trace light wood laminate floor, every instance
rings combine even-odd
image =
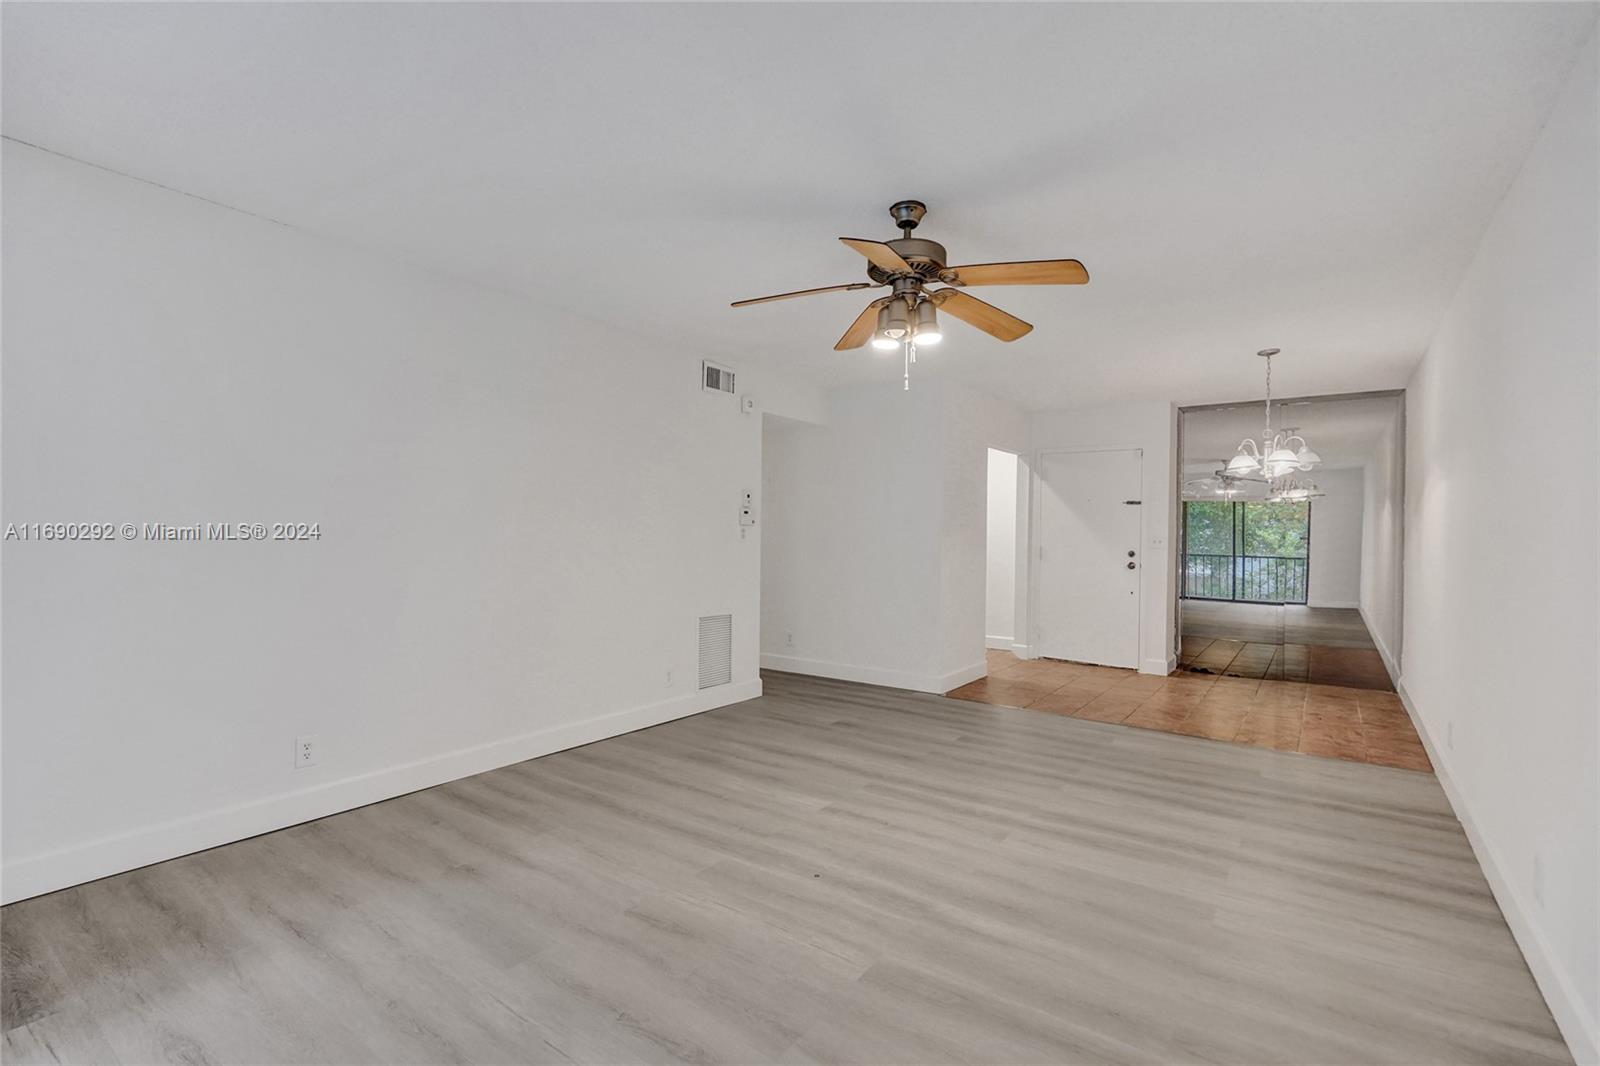
[[[769,674],[765,697],[4,908],[4,1058],[9,1062],[601,1062],[1538,1063],[1571,1061],[1433,776],[817,679]]]

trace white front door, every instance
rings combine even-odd
[[[1043,454],[1040,467],[1034,652],[1041,656],[1112,666],[1137,668],[1139,659],[1139,615],[1142,455],[1138,449]]]

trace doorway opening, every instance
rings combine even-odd
[[[1010,652],[1016,642],[1015,614],[1016,610],[1017,548],[1018,455],[990,447],[987,451],[987,513],[986,546],[985,641],[987,650]]]
[[[1274,405],[1274,428],[1316,446],[1316,460],[1285,481],[1233,474],[1230,461],[1262,432],[1262,405],[1253,402],[1180,410],[1181,528],[1177,549],[1180,672],[1392,691],[1399,655],[1403,476],[1403,393],[1375,393],[1284,401]]]

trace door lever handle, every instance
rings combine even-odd
[[[1136,568],[1136,563],[1130,560],[1126,565],[1129,570],[1132,570]]]

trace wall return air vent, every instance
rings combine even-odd
[[[700,617],[699,622],[699,688],[703,689],[731,683],[732,627],[732,614]]]
[[[733,394],[735,390],[735,374],[731,369],[708,361],[702,361],[702,390]]]

